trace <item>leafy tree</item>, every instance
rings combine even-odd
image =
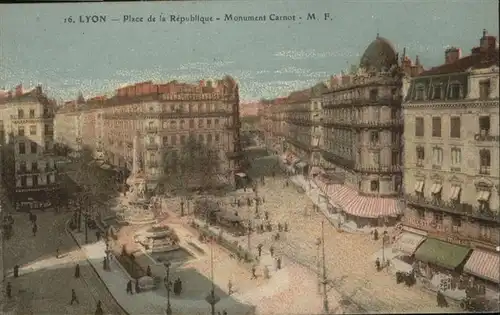
[[[189,136],[188,140],[179,150],[173,149],[168,150],[164,153],[163,160],[164,175],[163,182],[169,189],[185,192],[197,188],[211,188],[217,174],[220,168],[221,161],[216,150],[198,141],[193,136]]]

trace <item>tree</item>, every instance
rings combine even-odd
[[[163,158],[163,166],[164,172],[163,183],[172,190],[180,190],[184,192],[198,188],[206,189],[212,188],[212,184],[217,180],[216,177],[220,168],[221,161],[217,151],[213,148],[208,146],[197,140],[191,135],[185,144],[178,150],[174,149],[170,149],[165,152]]]

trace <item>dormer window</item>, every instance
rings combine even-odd
[[[484,80],[479,82],[479,85],[480,99],[488,99],[490,94],[491,87],[490,80]]]
[[[450,85],[448,98],[451,99],[457,99],[461,98],[461,89],[462,89],[461,85],[457,83],[454,83]]]
[[[416,86],[415,96],[415,100],[424,100],[425,90],[423,86],[418,86],[417,88]]]
[[[435,85],[437,86],[433,86],[432,97],[433,100],[438,100],[442,99],[442,86],[440,85]]]

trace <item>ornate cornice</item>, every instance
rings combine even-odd
[[[497,99],[493,99],[485,101],[460,101],[438,102],[427,102],[409,103],[405,103],[402,105],[404,109],[427,109],[438,108],[442,109],[449,108],[464,108],[464,109],[473,107],[474,108],[489,108],[498,107],[499,98],[495,98]]]

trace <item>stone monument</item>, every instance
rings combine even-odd
[[[126,183],[129,187],[128,191],[121,197],[119,205],[120,209],[120,213],[116,216],[121,220],[129,224],[148,224],[156,222],[154,214],[149,207],[149,201],[146,197],[146,178],[144,172],[140,146],[139,133],[137,132],[134,137],[133,142],[133,160],[132,171],[129,177],[127,178]]]

